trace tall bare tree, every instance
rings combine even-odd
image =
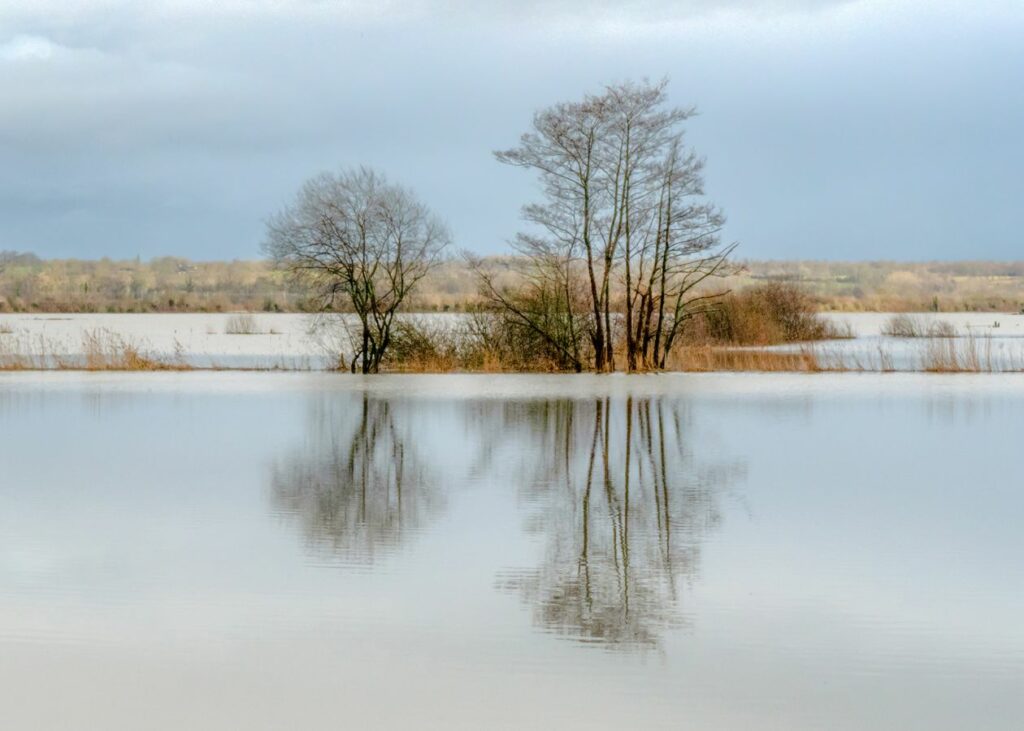
[[[601,211],[608,206],[607,187],[602,179],[599,141],[607,134],[607,115],[599,98],[587,97],[581,102],[560,103],[534,115],[533,130],[523,135],[517,148],[494,153],[501,162],[538,171],[543,184],[546,201],[524,206],[523,218],[538,227],[538,233],[520,233],[514,245],[525,257],[566,262],[563,279],[571,279],[573,261],[583,258],[589,290],[589,308],[592,315],[589,330],[597,370],[606,370],[610,341],[605,313],[611,252],[601,249],[600,235]]]
[[[582,101],[557,104],[534,115],[532,129],[521,137],[518,147],[495,153],[498,161],[536,171],[543,185],[544,201],[524,206],[523,217],[534,229],[517,237],[515,248],[528,259],[545,261],[548,265],[533,272],[544,272],[545,282],[565,283],[565,291],[573,292],[572,279],[582,276],[586,283],[587,332],[591,340],[594,368],[599,371],[615,370],[616,341],[624,340],[627,369],[662,366],[664,352],[698,300],[695,290],[708,277],[722,272],[728,251],[722,253],[719,234],[725,218],[717,208],[698,199],[703,195],[702,160],[683,146],[683,125],[695,110],[668,106],[667,82],[626,83],[609,86],[600,94],[586,96]],[[573,298],[566,297],[567,307],[573,307]]]
[[[270,220],[264,250],[281,265],[318,286],[323,309],[351,308],[358,321],[349,366],[352,372],[376,373],[391,341],[395,317],[419,281],[438,263],[451,237],[446,225],[407,189],[388,182],[383,175],[365,167],[334,174],[320,174],[303,185],[294,202]]]
[[[664,368],[667,355],[686,321],[707,312],[726,291],[709,285],[709,281],[735,271],[728,261],[737,244],[723,244],[720,235],[726,219],[718,207],[703,200],[703,159],[683,148],[681,134],[670,140],[665,156],[652,176],[650,190],[657,198],[656,207],[639,210],[645,220],[640,241],[636,246],[626,245],[625,289],[626,295],[627,354],[629,367]]]

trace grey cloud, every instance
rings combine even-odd
[[[470,12],[468,0],[440,0],[409,5],[392,14],[359,3],[255,3],[208,3],[39,2],[13,4],[0,1],[0,248],[32,248],[42,254],[90,256],[176,253],[207,258],[257,255],[263,219],[284,202],[307,175],[343,164],[370,163],[412,186],[451,222],[460,246],[495,252],[518,229],[518,207],[537,194],[530,176],[496,165],[489,151],[512,144],[536,108],[622,78],[670,76],[673,99],[702,108],[689,138],[708,159],[708,191],[730,214],[729,236],[741,240],[745,256],[893,257],[1014,256],[1022,215],[1011,201],[1021,197],[1023,100],[1011,91],[1024,73],[1024,52],[1018,46],[1024,12],[993,1],[991,14],[933,10],[943,3],[907,3],[905,12],[888,12],[884,2],[788,2],[599,3],[598,11],[574,12],[582,3],[495,4]],[[660,14],[725,10],[724,20],[676,23],[669,34],[589,33],[595,19],[618,13],[638,29]],[[530,22],[532,10],[576,19],[576,27]]]
[[[44,146],[60,148],[88,143],[93,146],[136,144],[147,145],[159,139],[190,138],[199,130],[205,135],[218,128],[223,101],[238,95],[238,79],[207,69],[196,68],[182,62],[150,60],[143,56],[122,55],[94,48],[65,46],[39,36],[19,36],[0,46],[0,94],[5,100],[6,111],[0,118],[0,140],[24,147]]]

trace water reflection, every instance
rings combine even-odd
[[[497,583],[502,590],[518,595],[532,607],[535,623],[542,629],[584,642],[619,649],[656,647],[665,629],[684,623],[680,597],[685,584],[697,575],[701,545],[720,523],[719,496],[740,468],[732,464],[702,464],[687,447],[685,402],[662,399],[601,399],[590,401],[557,401],[507,408],[499,433],[526,430],[535,443],[529,453],[536,467],[526,486],[530,515],[527,525],[544,539],[544,555],[539,567],[503,572]]]
[[[605,397],[587,400],[526,398],[521,400],[457,399],[444,404],[364,395],[314,402],[305,443],[273,467],[271,481],[274,505],[281,513],[296,517],[315,550],[348,564],[368,564],[429,524],[449,498],[452,485],[472,485],[501,492],[515,491],[523,498],[526,530],[539,537],[543,555],[538,565],[502,570],[495,581],[499,590],[518,597],[531,608],[536,626],[547,632],[608,648],[657,648],[665,629],[684,623],[681,594],[698,573],[701,546],[721,523],[720,497],[741,467],[694,454],[688,436],[695,427],[686,399],[659,397]],[[434,444],[438,433],[445,434],[441,446]]]
[[[356,379],[309,374],[4,375],[0,380],[0,729],[119,729],[188,727],[276,729],[345,725],[355,728],[558,729],[857,729],[1021,729],[1024,664],[1024,492],[1020,488],[1024,376],[870,376],[444,377]]]
[[[436,513],[443,500],[432,471],[410,437],[408,419],[402,418],[405,405],[363,394],[360,400],[319,400],[312,402],[305,444],[272,466],[270,482],[274,509],[298,520],[312,547],[327,557],[337,558],[346,563],[371,564],[381,554],[388,553],[421,528],[430,514]]]

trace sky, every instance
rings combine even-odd
[[[688,125],[688,141],[706,160],[707,193],[728,215],[726,238],[740,242],[739,256],[754,259],[1024,259],[1024,2],[1020,0],[444,0],[147,0],[0,0],[0,247],[52,257],[96,258],[175,255],[198,259],[258,258],[266,219],[290,200],[304,180],[317,173],[365,163],[410,187],[450,224],[456,248],[502,254],[521,225],[519,208],[540,194],[529,172],[500,165],[491,152],[513,146],[536,110],[628,79],[669,79],[671,102],[700,109]]]

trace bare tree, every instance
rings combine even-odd
[[[667,82],[615,84],[578,102],[557,104],[536,114],[530,131],[523,135],[517,148],[495,153],[498,161],[536,171],[543,185],[544,201],[524,206],[523,217],[535,230],[519,235],[514,245],[521,254],[546,266],[534,268],[534,281],[540,271],[544,283],[562,286],[570,293],[575,276],[586,280],[588,321],[586,325],[593,349],[594,368],[599,371],[615,370],[615,339],[624,334],[627,369],[663,366],[664,352],[698,300],[695,289],[708,277],[723,273],[728,251],[721,251],[719,234],[725,218],[717,208],[698,199],[703,195],[702,160],[684,148],[682,126],[695,110],[667,106]],[[567,307],[573,307],[573,298],[566,297]]]
[[[728,260],[737,244],[723,244],[720,235],[726,219],[718,207],[703,200],[703,159],[683,149],[681,133],[670,141],[666,154],[651,182],[658,199],[652,213],[644,212],[649,217],[639,244],[635,249],[627,246],[626,263],[626,321],[628,334],[627,349],[630,367],[664,368],[667,355],[686,321],[707,312],[727,290],[708,287],[708,281],[736,271]],[[630,280],[630,260],[636,261],[632,269],[637,274]]]
[[[520,234],[515,243],[517,250],[529,258],[542,258],[550,262],[565,261],[563,280],[571,280],[573,260],[583,258],[590,297],[589,307],[592,317],[589,328],[597,370],[607,370],[610,341],[605,313],[611,252],[601,249],[599,239],[600,213],[608,203],[606,186],[601,178],[599,140],[606,134],[607,116],[599,98],[587,97],[581,102],[558,104],[535,115],[532,130],[523,135],[517,148],[494,153],[501,162],[538,171],[544,187],[546,202],[527,205],[523,210],[523,219],[539,228],[538,234]]]
[[[395,317],[419,281],[438,262],[451,237],[446,225],[407,189],[388,182],[383,175],[362,166],[336,175],[324,173],[306,182],[293,203],[269,221],[265,250],[276,262],[318,286],[323,310],[350,307],[358,319],[349,366],[352,372],[376,373],[390,344]]]

